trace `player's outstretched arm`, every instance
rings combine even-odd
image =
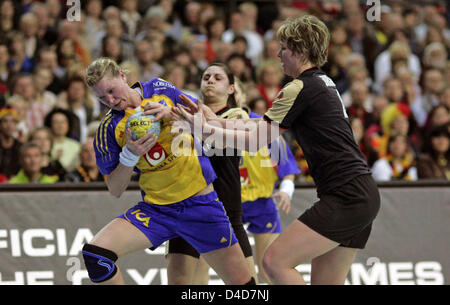
[[[233,126],[239,126],[239,128],[223,128],[220,123],[213,121],[208,122],[204,117],[200,109],[193,113],[191,109],[181,105],[172,108],[172,117],[174,120],[188,122],[194,134],[202,137],[202,140],[209,142],[217,148],[222,148],[229,147],[234,149],[243,150],[251,152],[255,152],[267,145],[279,137],[281,131],[278,127],[263,120],[255,121],[250,127],[245,120],[225,120],[233,122]]]

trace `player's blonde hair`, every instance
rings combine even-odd
[[[119,72],[122,70],[118,64],[114,60],[107,58],[102,57],[97,59],[88,66],[86,70],[86,83],[89,87],[93,87],[106,75],[110,76],[114,78],[119,76]]]
[[[304,54],[311,63],[320,67],[324,65],[327,61],[329,41],[330,41],[330,34],[326,25],[316,17],[312,15],[305,15],[300,17],[288,19],[281,25],[277,32],[277,36],[280,41],[285,41],[289,49],[295,53]]]

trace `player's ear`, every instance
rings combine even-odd
[[[228,92],[226,92],[230,95],[231,94],[235,94],[235,85],[233,84],[231,84],[228,89]]]
[[[127,84],[127,79],[126,74],[122,71],[124,70],[120,70],[119,73],[120,78],[126,82]]]

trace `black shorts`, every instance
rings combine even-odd
[[[321,195],[319,201],[315,202],[313,206],[305,211],[298,219],[310,228],[325,237],[338,243],[344,247],[363,249],[367,243],[371,230],[373,221],[378,213],[380,206],[380,197],[376,183],[370,174],[359,176],[345,184],[331,191]]]

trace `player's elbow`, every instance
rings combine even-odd
[[[121,186],[114,183],[113,182],[111,179],[107,179],[110,177],[106,177],[106,179],[105,179],[108,190],[110,194],[117,198],[120,198],[126,187],[125,188]]]
[[[108,189],[110,194],[113,196],[117,198],[120,198],[123,192],[123,191],[117,188],[112,187],[109,185],[108,184]]]

